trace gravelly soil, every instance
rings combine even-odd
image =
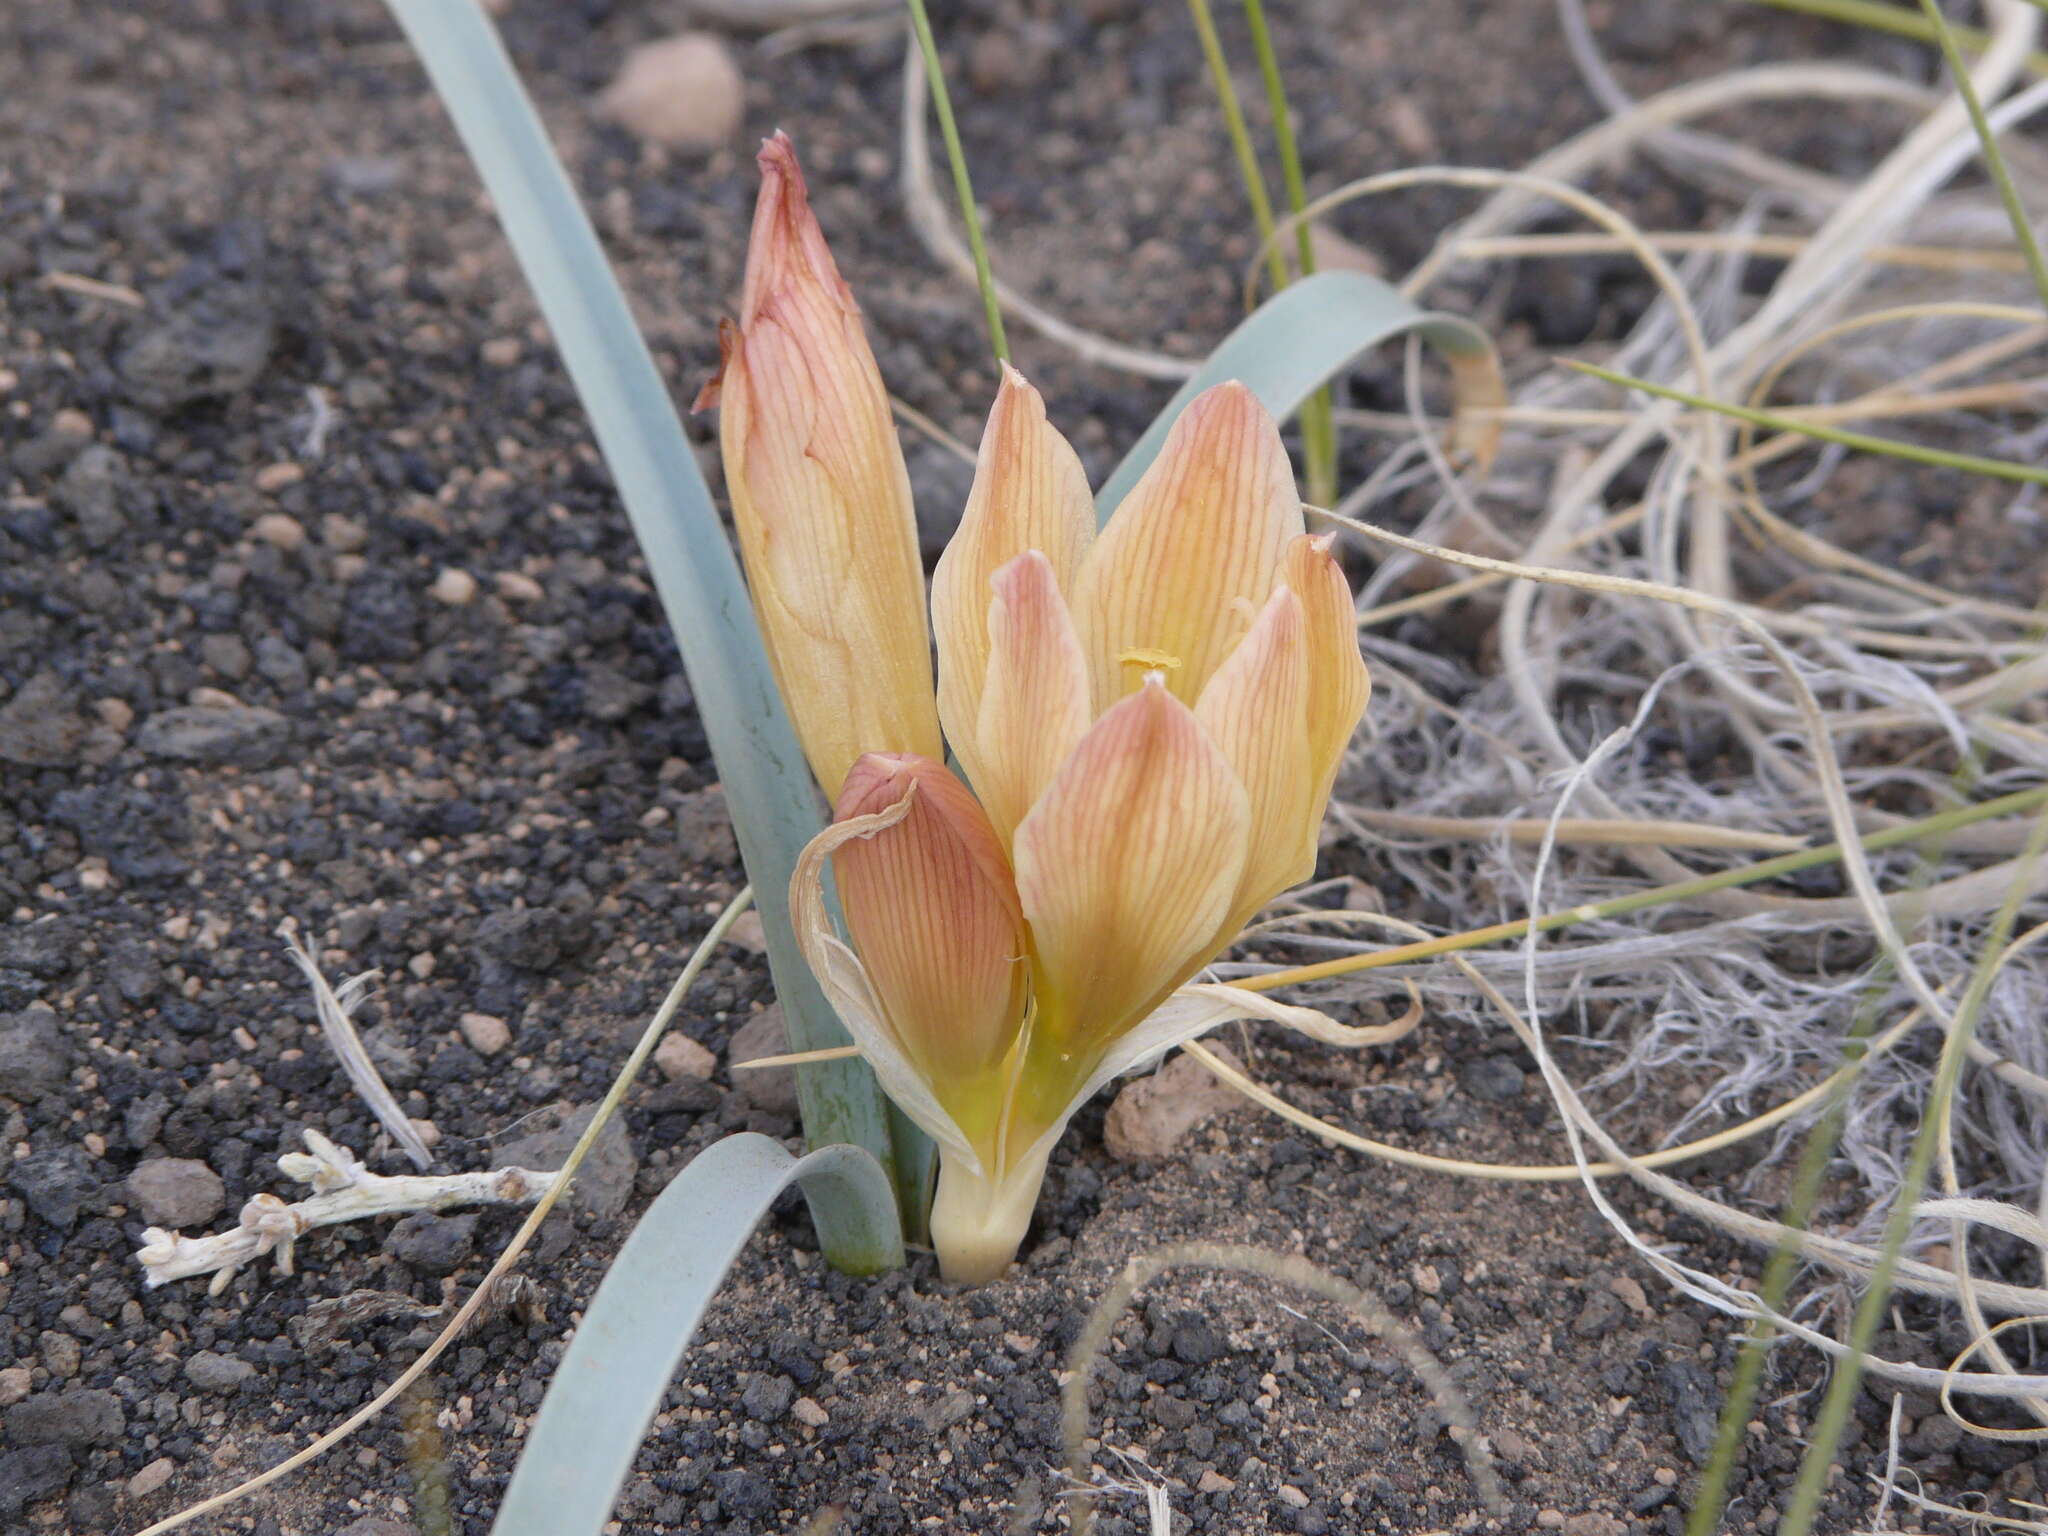
[[[269,1464],[361,1402],[432,1335],[421,1305],[313,1337],[314,1303],[364,1290],[435,1306],[473,1282],[514,1223],[504,1212],[329,1230],[304,1243],[298,1275],[246,1271],[217,1299],[193,1281],[144,1292],[131,1256],[148,1211],[200,1231],[280,1181],[272,1161],[309,1127],[368,1153],[373,1127],[324,1053],[277,928],[295,921],[333,972],[383,970],[369,1039],[409,1113],[432,1123],[441,1168],[484,1167],[556,1106],[594,1100],[685,954],[741,880],[688,687],[580,414],[448,127],[377,5],[185,0],[149,8],[51,0],[0,19],[0,1081],[0,1531],[128,1531]],[[1303,1254],[1379,1291],[1453,1369],[1501,1459],[1513,1508],[1485,1516],[1425,1395],[1389,1352],[1335,1313],[1238,1278],[1180,1277],[1154,1287],[1100,1369],[1094,1421],[1112,1474],[1163,1476],[1191,1529],[1675,1531],[1729,1358],[1722,1328],[1636,1271],[1575,1190],[1453,1184],[1331,1153],[1245,1115],[1211,1125],[1171,1164],[1120,1165],[1103,1152],[1099,1106],[1070,1135],[1017,1277],[979,1294],[949,1293],[926,1260],[878,1281],[833,1276],[794,1205],[752,1249],[673,1390],[619,1511],[628,1532],[790,1530],[832,1505],[856,1531],[1061,1529],[1056,1383],[1085,1309],[1129,1256],[1179,1237],[1251,1242]],[[1247,238],[1196,50],[1177,6],[1011,6],[990,0],[948,18],[969,141],[1008,272],[1071,318],[1138,342],[1193,351],[1228,326]],[[529,1264],[531,1303],[480,1325],[399,1418],[208,1528],[379,1536],[426,1528],[444,1495],[457,1531],[482,1532],[571,1322],[633,1214],[706,1142],[736,1128],[794,1134],[774,1084],[736,1089],[715,1078],[643,1085],[582,1213],[551,1224]],[[1332,1],[1277,8],[1316,183],[1418,159],[1514,163],[1593,117],[1542,4],[1437,5],[1386,18]],[[519,2],[505,25],[681,398],[713,366],[715,318],[735,294],[752,183],[745,153],[674,159],[594,122],[588,103],[626,48],[675,24],[667,7]],[[992,384],[971,296],[936,276],[898,217],[892,190],[897,38],[769,54],[742,40],[747,133],[791,129],[895,390],[970,440]],[[1471,1158],[1554,1159],[1547,1108],[1493,1039],[1435,1027],[1366,1061],[1258,1042],[1256,1068],[1312,1108],[1391,1139]],[[1774,18],[1655,3],[1597,16],[1631,84],[1845,41]],[[1164,394],[1084,367],[1025,333],[1019,355],[1099,475]],[[1731,1529],[1770,1529],[1813,1401],[1811,1363],[1788,1355],[1749,1443]],[[1516,286],[1507,306],[1509,348],[1608,332],[1638,291],[1597,270]],[[1960,1444],[1928,1403],[1908,1404],[1908,1453],[1937,1486],[2028,1493],[2048,1471],[2005,1447]],[[715,1053],[769,1001],[764,966],[742,948],[713,962],[679,1026]],[[1415,257],[1456,203],[1417,195],[1345,226],[1391,264]],[[1867,1395],[1826,1530],[1862,1511],[1886,1405]],[[956,505],[964,473],[940,448],[910,445],[925,505]],[[1621,191],[1677,220],[1698,194],[1633,171]],[[1638,1208],[1638,1220],[1714,1262],[1705,1234]],[[1856,125],[1831,122],[1805,148],[1853,156]],[[55,285],[51,273],[134,289],[142,305]],[[1384,405],[1393,375],[1364,372],[1354,398]],[[1104,1530],[1140,1529],[1140,1501],[1122,1498]]]

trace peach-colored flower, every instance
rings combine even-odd
[[[931,1229],[947,1274],[971,1281],[999,1276],[1023,1237],[1051,1146],[1075,1109],[1112,1076],[1231,1017],[1327,1022],[1239,988],[1189,983],[1267,900],[1311,873],[1331,783],[1369,694],[1348,587],[1326,539],[1309,536],[1278,429],[1248,389],[1220,384],[1188,404],[1154,463],[1100,535],[1082,468],[1028,383],[1005,365],[963,519],[934,574],[930,614],[938,651],[936,714],[972,793],[944,767],[922,655],[923,613],[902,464],[871,357],[805,202],[793,155],[780,138],[763,151],[764,183],[740,336],[727,347],[722,432],[746,561],[788,702],[836,816],[800,860],[791,897],[806,955],[888,1093],[939,1143],[942,1167]],[[850,945],[833,931],[821,889],[828,861],[836,875]],[[769,291],[804,294],[772,310],[754,301]],[[853,557],[870,536],[889,558]],[[776,564],[778,540],[803,549]],[[916,625],[917,666],[902,631]]]

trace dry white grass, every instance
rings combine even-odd
[[[1959,1303],[1994,1368],[1971,1387],[2029,1401],[2048,1387],[1995,1354],[1991,1317],[2048,1311],[2015,1253],[2048,1254],[2048,964],[2029,929],[2000,955],[1954,1105],[1929,1106],[1935,1069],[1966,981],[2008,894],[2037,922],[2048,868],[2024,855],[2026,824],[1978,824],[1940,842],[1865,856],[1856,838],[1948,805],[2041,785],[2048,763],[2048,657],[2031,607],[1946,587],[1802,527],[1850,455],[1546,366],[1517,381],[1498,459],[1483,482],[1457,478],[1436,447],[1410,348],[1411,419],[1347,422],[1392,437],[1378,470],[1342,502],[1380,561],[1360,597],[1362,639],[1381,685],[1334,817],[1420,895],[1475,927],[1682,880],[1755,857],[1743,847],[1843,838],[1845,894],[1801,897],[1732,889],[1677,910],[1585,923],[1539,945],[1391,972],[1424,987],[1433,1010],[1516,1031],[1543,1069],[1583,1174],[1621,1168],[1669,1200],[1762,1245],[1793,1237],[1818,1266],[1863,1275],[1922,1117],[1943,1115],[1942,1189],[1920,1207],[1901,1283]],[[1413,296],[1510,259],[1571,259],[1570,237],[1520,235],[1562,205],[1583,215],[1605,249],[1633,252],[1661,294],[1601,364],[1668,387],[2031,465],[2047,439],[2037,354],[2048,334],[1995,199],[1956,180],[1981,151],[1958,95],[1836,62],[1761,65],[1631,101],[1606,68],[1576,0],[1560,0],[1566,35],[1607,120],[1512,174],[1429,168],[1375,177],[1319,199],[1307,215],[1425,181],[1486,194],[1402,285]],[[1874,1024],[1877,1046],[1853,1073],[1840,1157],[1857,1193],[1812,1234],[1789,1234],[1767,1215],[1763,1173],[1806,1133],[1858,1020]],[[1666,1148],[1772,1108],[1773,1151],[1732,1204],[1647,1167],[1605,1124],[1655,1125]],[[1854,180],[1788,163],[1766,143],[1773,103],[1822,103],[1889,114],[1899,133],[1882,161]],[[1738,200],[1737,217],[1715,230],[1644,232],[1579,186],[1638,154]],[[2000,131],[2048,106],[2048,85],[2024,78],[2042,17],[2021,0],[1995,0],[1972,80]],[[1490,591],[1501,606],[1484,666],[1402,644],[1400,618]],[[957,271],[966,267],[931,181],[919,73],[906,72],[905,183],[919,233]],[[1587,1177],[1588,1194],[1651,1265],[1681,1289],[1736,1315],[1756,1315],[1761,1299],[1648,1248]],[[1095,362],[1168,377],[1185,365],[1079,332],[1006,292],[1012,314]],[[2038,485],[1967,484],[2021,545],[2041,520]],[[1299,924],[1309,958],[1379,947],[1316,916]],[[1582,1085],[1567,1081],[1545,1041],[1560,1032],[1603,1067]],[[1431,498],[1405,547],[1371,524],[1419,492]],[[1995,1232],[2010,1280],[1972,1275],[1970,1230]],[[2016,144],[2012,169],[2032,207],[2048,192],[2042,157]],[[1949,1373],[1880,1361],[1886,1375],[1939,1387]],[[1697,127],[1704,119],[1756,125],[1756,143]],[[1838,1351],[1822,1330],[1781,1317],[1794,1335]],[[1786,263],[1760,288],[1759,257]]]

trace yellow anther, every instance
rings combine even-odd
[[[1159,650],[1147,648],[1132,648],[1119,653],[1119,665],[1126,668],[1135,667],[1144,672],[1178,670],[1183,664],[1180,658]]]

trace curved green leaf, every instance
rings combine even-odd
[[[1466,319],[1421,309],[1389,285],[1361,273],[1324,271],[1304,277],[1272,296],[1229,334],[1174,396],[1108,480],[1097,497],[1098,516],[1106,520],[1157,455],[1174,420],[1189,401],[1214,384],[1234,379],[1250,387],[1276,419],[1286,420],[1318,389],[1360,354],[1399,336],[1416,333],[1437,349],[1452,372],[1459,407],[1452,444],[1484,466],[1490,459],[1500,431],[1496,420],[1477,414],[1506,404],[1506,394],[1493,346],[1485,331]]]
[[[439,0],[387,0],[424,64],[475,165],[577,389],[646,559],[693,688],[764,925],[771,970],[793,1052],[840,1046],[850,1041],[798,953],[788,920],[787,893],[797,855],[820,826],[817,794],[773,680],[736,558],[668,393],[589,222],[498,37],[480,5]],[[846,1141],[864,1147],[890,1171],[922,1169],[930,1159],[907,1121],[893,1127],[869,1067],[852,1058],[798,1068],[803,1121],[811,1145]],[[820,1229],[828,1257],[840,1268],[871,1269],[876,1256],[828,1210],[821,1210]],[[922,1215],[913,1183],[905,1208]]]
[[[744,1132],[713,1143],[677,1175],[639,1221],[589,1303],[533,1425],[493,1527],[494,1536],[599,1536],[664,1394],[715,1292],[754,1229],[791,1182],[801,1183],[814,1215],[825,1205],[860,1208],[869,1222],[895,1227],[895,1203],[889,1181],[873,1157],[850,1145],[825,1146],[798,1160],[767,1136]]]

